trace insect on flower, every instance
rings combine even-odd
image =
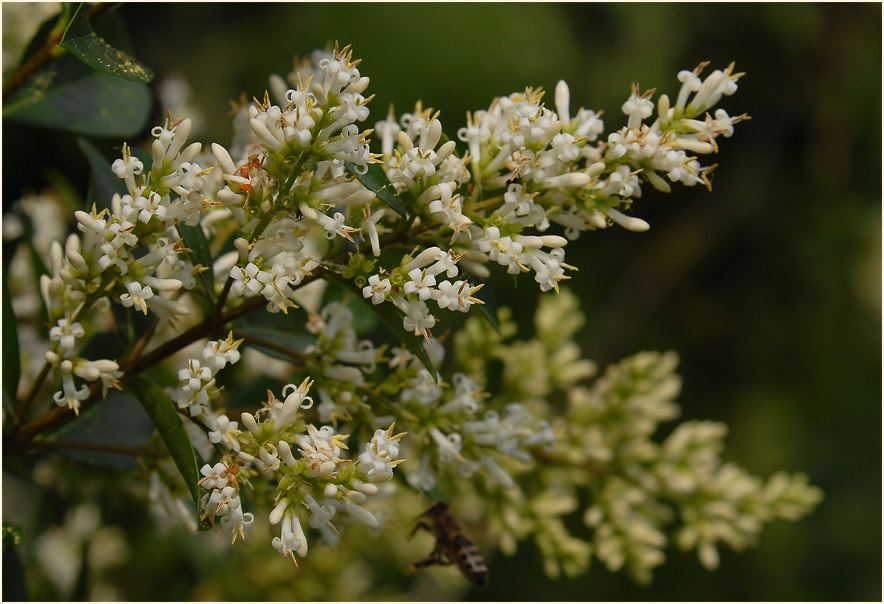
[[[413,564],[413,568],[417,569],[436,564],[443,565],[455,564],[469,583],[482,587],[488,583],[488,569],[476,545],[466,536],[464,527],[445,502],[436,502],[419,517],[428,517],[432,523],[419,521],[412,531],[411,537],[420,529],[424,529],[432,533],[436,538],[436,544],[429,557]]]
[[[248,161],[237,169],[235,173],[239,173],[243,178],[250,179],[252,170],[261,170],[264,158],[260,157],[256,154],[254,154],[248,157]],[[252,188],[251,184],[241,184],[239,187],[240,191],[245,193],[250,192]]]

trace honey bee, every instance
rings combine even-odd
[[[417,569],[436,564],[443,565],[455,564],[469,583],[482,587],[486,585],[488,580],[488,569],[476,545],[466,536],[464,528],[445,502],[436,502],[419,517],[429,519],[430,523],[419,521],[411,532],[411,537],[420,529],[424,529],[432,533],[436,538],[436,544],[429,557],[413,564],[413,568]]]

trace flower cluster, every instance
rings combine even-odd
[[[522,366],[518,350],[531,350],[531,362],[541,368],[526,378],[523,372],[505,370],[501,396],[519,394],[535,405],[560,390],[567,393],[568,405],[558,429],[555,449],[541,457],[544,463],[533,474],[536,496],[520,489],[508,492],[491,512],[489,529],[504,551],[513,551],[517,540],[533,536],[544,558],[544,565],[549,576],[582,574],[594,553],[612,572],[625,567],[638,582],[650,582],[652,569],[665,561],[664,549],[671,541],[683,550],[696,550],[702,564],[712,570],[718,564],[717,544],[723,543],[739,551],[754,542],[764,523],[777,519],[794,519],[808,513],[821,499],[821,490],[808,484],[806,475],[777,473],[766,482],[721,457],[726,426],[717,422],[689,421],[679,424],[662,441],[655,438],[662,424],[676,419],[680,412],[674,400],[680,389],[675,353],[640,353],[609,367],[589,388],[580,384],[595,368],[574,358],[564,373],[550,370],[562,362],[559,351],[583,322],[574,296],[564,290],[559,296],[542,300],[536,316],[537,339],[526,342],[509,342],[475,349],[477,331],[491,331],[477,320],[460,334],[455,353],[474,362],[477,356],[488,361],[506,353],[514,369]],[[592,502],[581,512],[585,525],[594,532],[590,542],[571,534],[560,517],[579,512],[579,500]],[[585,489],[588,499],[578,495]]]
[[[184,146],[190,131],[190,121],[186,119],[154,128],[150,173],[144,174],[145,166],[124,144],[123,157],[112,164],[112,172],[125,183],[127,194],[113,196],[107,209],[75,212],[80,234],[70,234],[63,249],[57,241],[50,248],[48,273],[41,276],[39,286],[49,319],[54,325],[50,331],[51,349],[45,355],[46,360],[61,378],[63,388],[55,396],[56,404],[78,410],[81,402],[89,396],[89,387],[76,387],[74,375],[90,382],[101,378],[105,393],[122,374],[117,363],[111,360],[88,361],[75,355],[75,342],[85,334],[80,322],[94,306],[106,310],[113,301],[147,315],[149,309],[163,326],[191,313],[190,307],[176,299],[195,285],[195,274],[203,269],[192,264],[177,228],[178,224],[197,225],[207,201],[201,190],[211,169],[202,167],[193,161],[201,148],[200,142]],[[145,252],[134,253],[138,247]]]
[[[674,354],[641,353],[608,368],[590,387],[582,383],[597,372],[573,340],[583,321],[576,298],[561,285],[577,267],[565,263],[566,247],[583,232],[615,224],[637,232],[650,226],[630,213],[645,184],[667,193],[673,183],[710,186],[711,166],[702,162],[746,115],[733,117],[715,105],[738,88],[733,65],[700,78],[707,64],[678,74],[681,86],[674,103],[664,94],[655,103],[635,85],[622,108],[627,124],[606,136],[600,111],[572,110],[568,85],[559,82],[550,108],[534,88],[494,99],[488,108],[469,114],[455,141],[444,136],[439,113],[420,105],[396,118],[394,110],[368,130],[368,84],[349,48],[336,47],[299,64],[289,78],[271,77],[270,92],[237,110],[232,145],[188,143],[191,120],[166,121],[154,130],[150,156],[139,156],[126,147],[110,168],[126,188],[103,209],[76,213],[78,233],[50,247],[48,273],[39,280],[49,326],[47,361],[61,382],[54,401],[75,411],[98,390],[75,380],[101,383],[104,391],[155,362],[234,323],[226,339],[211,340],[177,368],[178,385],[167,388],[169,410],[177,408],[203,458],[198,501],[201,518],[239,539],[262,517],[279,528],[271,547],[296,563],[308,553],[308,527],[332,544],[348,537],[338,528],[350,520],[377,530],[400,501],[440,492],[452,506],[482,515],[488,538],[509,554],[521,539],[534,538],[549,575],[581,573],[594,555],[613,571],[625,566],[638,581],[648,581],[670,540],[684,550],[696,550],[704,567],[716,567],[720,543],[739,549],[753,542],[765,521],[796,518],[812,509],[822,495],[800,475],[777,474],[766,483],[721,458],[725,426],[711,422],[685,422],[657,441],[658,426],[679,416]],[[256,412],[234,414],[222,409],[218,373],[241,360],[243,344],[288,359],[292,366]],[[125,317],[153,314],[156,323],[136,334],[127,362],[79,357],[87,312],[114,303]],[[510,275],[529,274],[542,292],[556,291],[537,308],[535,338],[517,341],[508,309],[496,309],[482,290],[495,265]],[[172,464],[150,466],[150,500],[186,525],[188,511],[165,484]],[[444,311],[466,312],[485,303],[493,325],[472,314],[451,340],[450,357],[432,331]],[[357,332],[354,304],[394,328],[403,346],[379,345]],[[343,289],[313,307],[299,297],[307,285],[323,279]],[[581,515],[591,539],[571,532],[568,515]],[[182,321],[199,306],[204,320],[179,334]],[[177,335],[141,354],[163,328]],[[263,323],[235,322],[264,306]],[[371,133],[376,133],[381,153],[371,153]],[[246,490],[255,494],[255,506],[246,511]]]
[[[393,469],[404,460],[399,458],[399,441],[405,433],[394,434],[394,425],[376,431],[355,460],[345,457],[347,435],[337,433],[331,425],[316,427],[299,416],[298,411],[312,408],[313,400],[308,396],[312,382],[308,377],[298,386],[289,383],[283,390],[283,400],[277,399],[271,392],[262,409],[255,414],[244,412],[240,418],[245,430],[233,432],[228,442],[217,440],[228,452],[220,462],[202,467],[202,485],[211,491],[203,497],[204,518],[218,519],[222,528],[230,530],[235,541],[254,520],[253,514],[242,512],[240,490],[252,477],[260,475],[277,484],[276,504],[269,516],[270,525],[281,524],[280,535],[272,540],[273,548],[296,563],[295,553],[304,558],[309,548],[302,524],[302,517],[328,541],[336,543],[339,533],[332,520],[346,518],[374,528],[379,526],[378,518],[362,504],[380,491],[377,485],[393,479]],[[298,513],[301,506],[307,511]]]
[[[224,416],[214,419],[207,413],[210,409],[210,400],[216,394],[215,383],[215,375],[227,365],[236,363],[240,359],[241,355],[238,349],[243,340],[234,341],[232,331],[225,340],[210,341],[205,344],[198,358],[188,359],[186,367],[179,370],[178,375],[180,383],[179,388],[170,392],[171,397],[180,409],[188,411],[190,417],[199,417],[206,420],[217,431],[227,426],[218,426],[217,422],[227,420]],[[214,435],[210,431],[210,439]]]

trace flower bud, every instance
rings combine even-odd
[[[241,414],[241,420],[244,426],[246,426],[252,434],[257,435],[258,433],[258,428],[256,420],[254,416],[251,413],[245,412]]]
[[[269,522],[271,525],[275,525],[279,523],[282,518],[285,511],[288,505],[288,500],[284,499],[279,502],[271,512],[269,516]]]
[[[371,528],[377,528],[379,525],[377,518],[368,510],[348,500],[346,507],[347,511],[354,520]]]
[[[635,232],[642,232],[647,230],[651,227],[647,222],[639,218],[627,216],[614,209],[610,209],[608,212],[608,216],[615,222],[628,230]]]

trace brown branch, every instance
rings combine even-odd
[[[70,449],[116,453],[128,455],[135,457],[141,456],[162,457],[164,453],[142,447],[133,447],[121,445],[117,445],[71,441],[32,441],[23,445],[22,448],[39,449]]]
[[[229,276],[217,300],[215,308],[216,312],[221,312],[234,282],[234,279]]]
[[[241,339],[250,344],[278,352],[290,357],[304,366],[310,358],[309,356],[265,338],[242,332],[237,330],[232,331],[234,339]]]
[[[13,422],[13,426],[18,426],[24,418],[27,409],[30,405],[49,373],[51,369],[51,364],[47,361],[43,366],[40,372],[36,378],[27,394],[24,398],[16,411]]]
[[[126,361],[133,361],[139,357],[157,329],[159,321],[158,320],[154,320],[142,336],[138,340],[135,344]]]

